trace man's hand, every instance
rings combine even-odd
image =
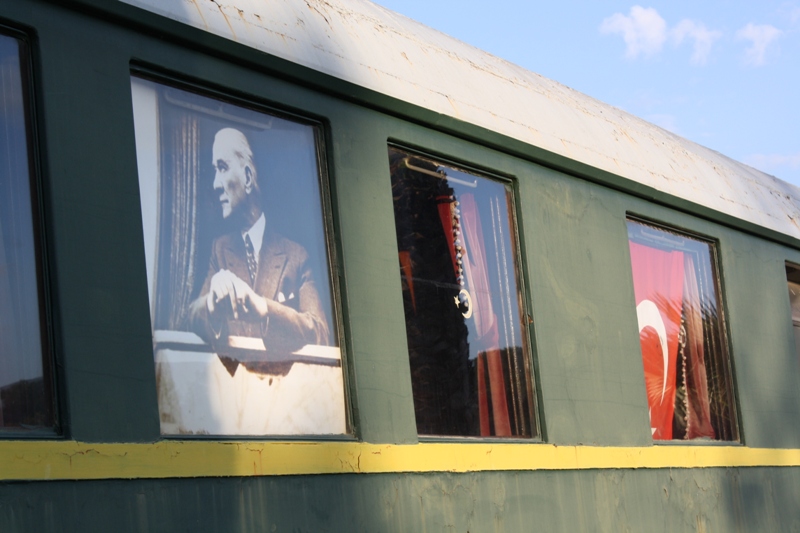
[[[206,302],[209,313],[213,316],[219,312],[224,312],[229,304],[233,318],[238,320],[241,313],[243,319],[264,318],[268,313],[268,307],[267,300],[253,291],[248,284],[229,270],[224,269],[219,271],[211,278],[209,291]]]

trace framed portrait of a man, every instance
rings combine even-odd
[[[150,300],[161,429],[164,435],[216,435],[289,436],[347,434],[344,386],[325,224],[323,194],[325,167],[321,152],[319,126],[309,121],[241,105],[132,75],[132,91],[143,228]]]

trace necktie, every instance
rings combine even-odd
[[[258,265],[256,261],[254,247],[250,238],[249,234],[245,234],[244,238],[247,257],[247,263],[251,284],[252,287],[255,281]]]

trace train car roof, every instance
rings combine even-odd
[[[800,239],[800,189],[783,181],[667,131],[630,114],[466,44],[408,18],[364,0],[236,0],[228,3],[209,0],[123,0],[123,1],[295,63],[418,106],[470,123],[751,223]]]

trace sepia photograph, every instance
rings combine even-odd
[[[133,76],[132,83],[141,204],[150,299],[161,428],[165,435],[288,435],[341,434],[347,431],[341,357],[336,331],[321,192],[322,166],[320,162],[317,126],[250,109]]]

